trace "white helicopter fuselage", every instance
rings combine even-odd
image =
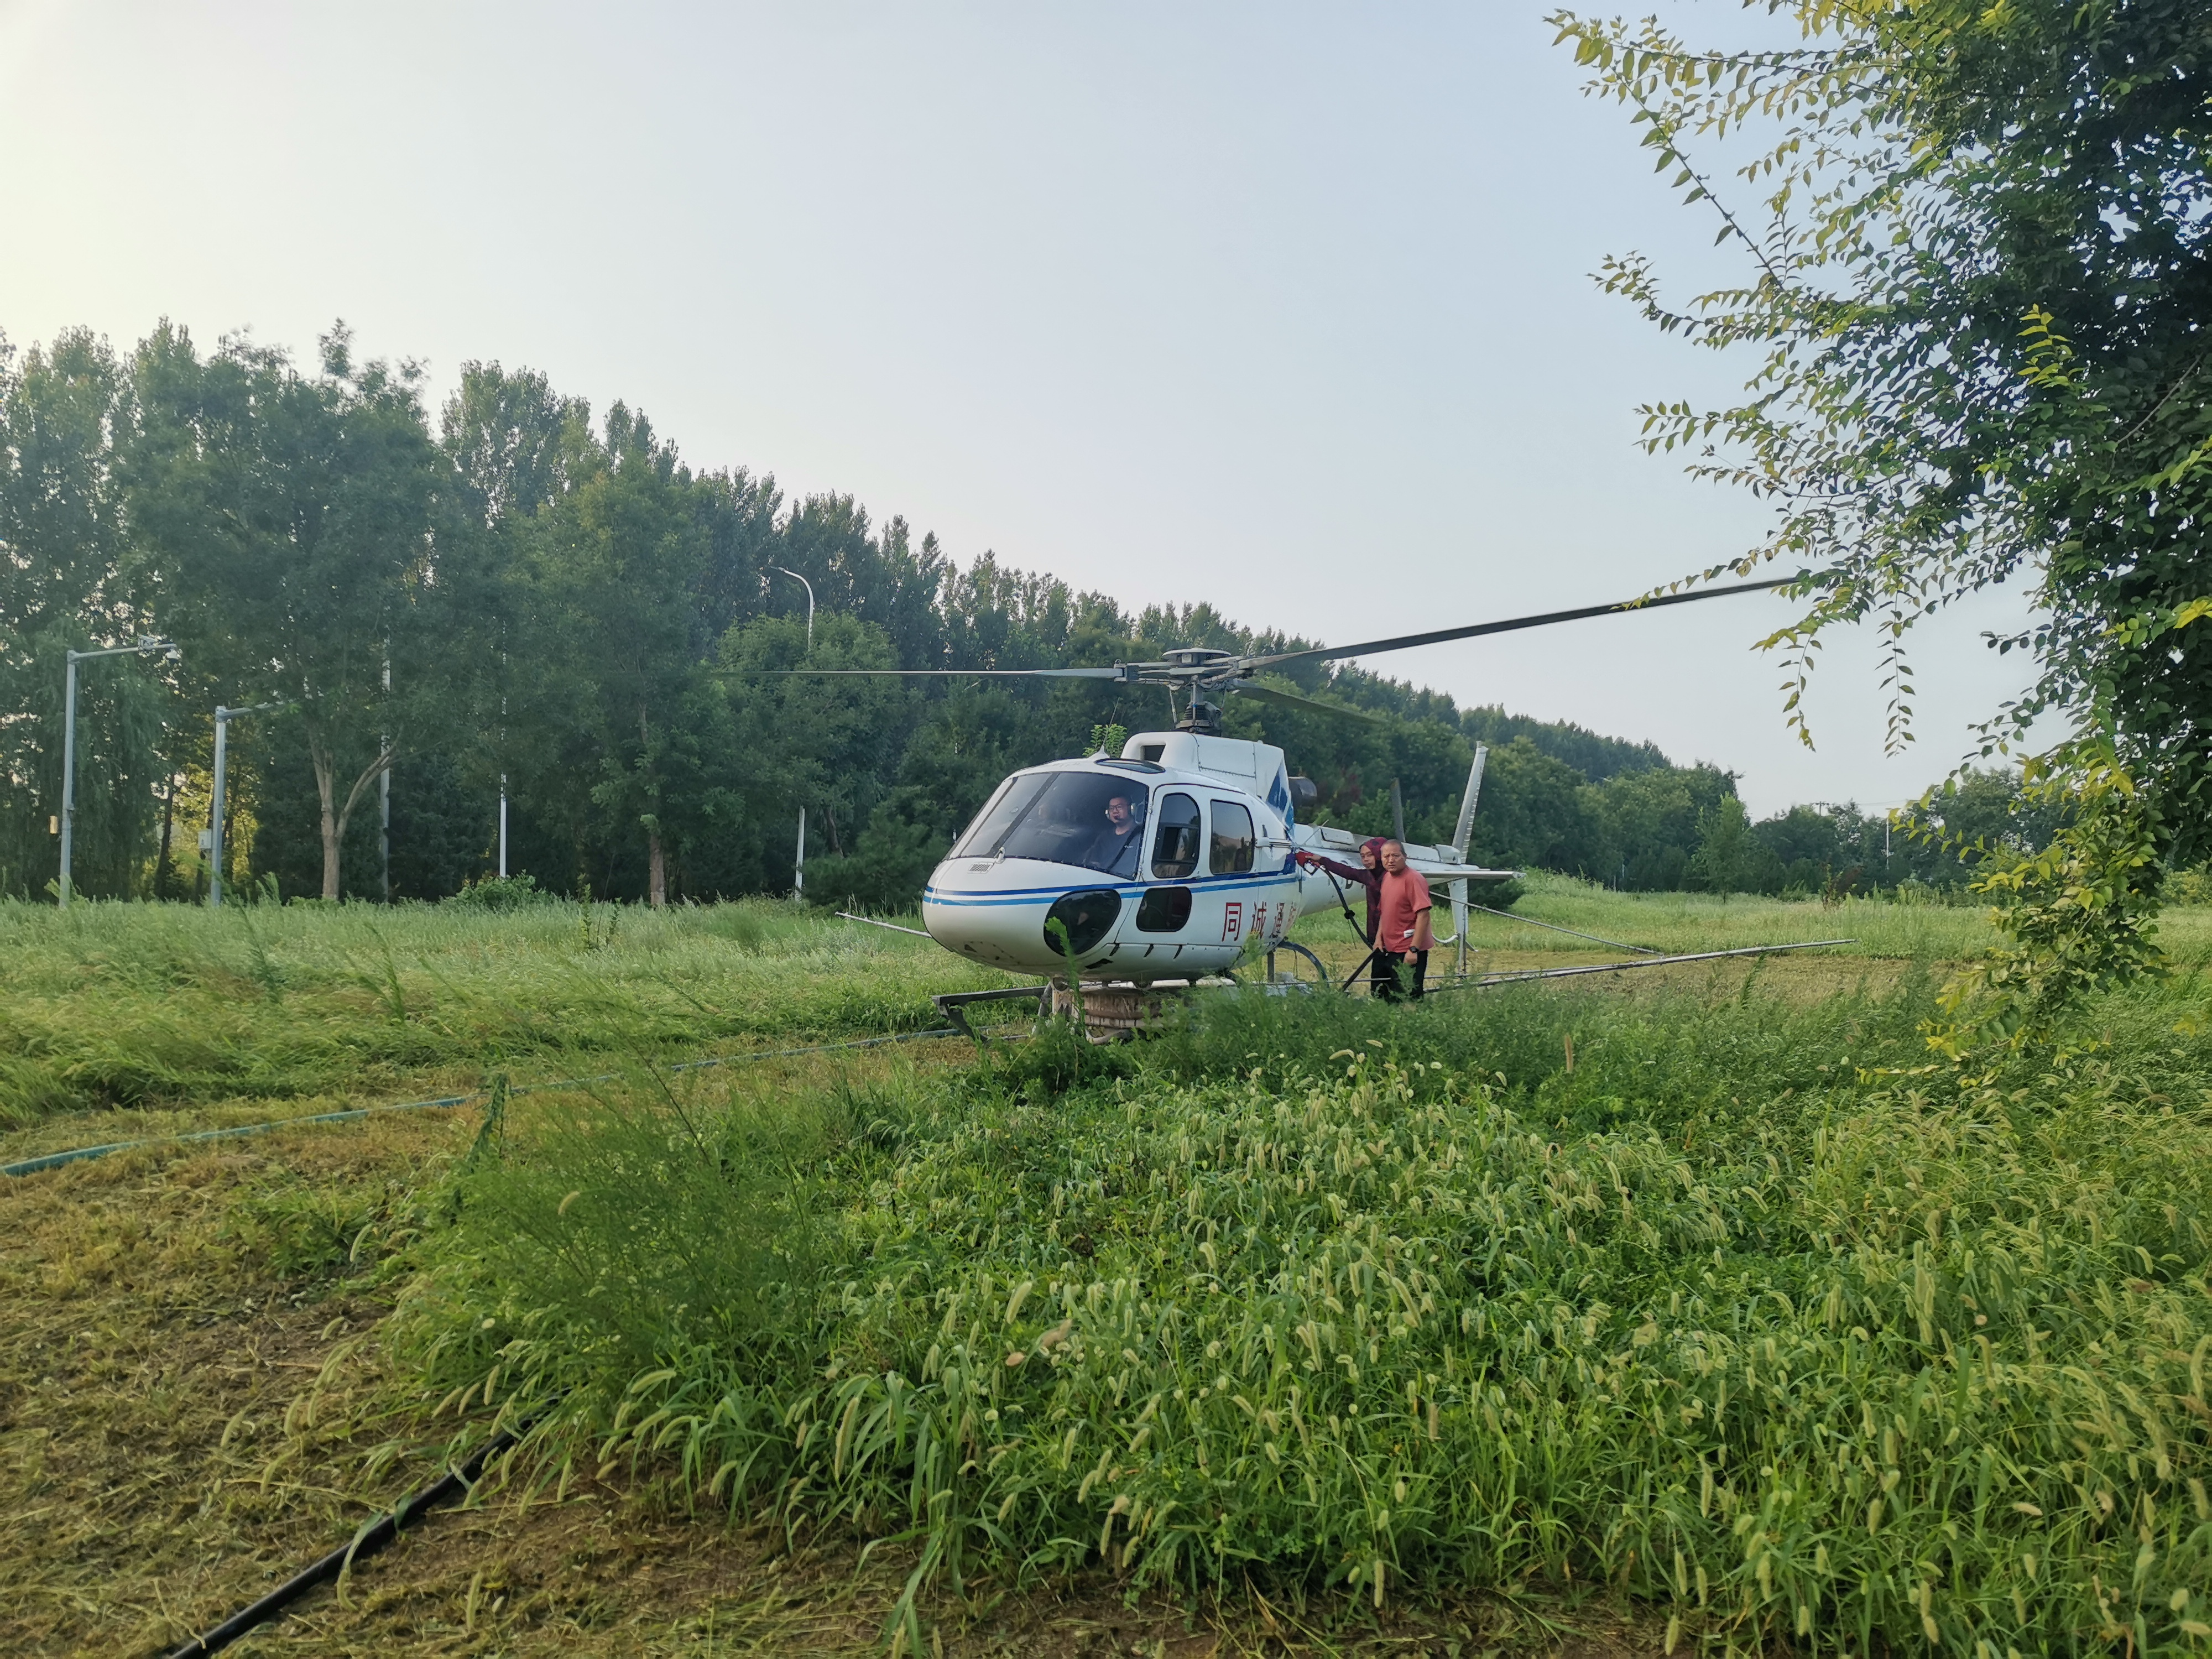
[[[923,925],[938,943],[972,961],[1013,971],[1146,984],[1214,975],[1280,940],[1305,913],[1337,903],[1338,886],[1326,872],[1300,871],[1293,854],[1305,849],[1356,865],[1359,837],[1342,830],[1297,824],[1291,782],[1280,749],[1261,743],[1179,731],[1132,736],[1120,757],[1099,755],[1024,769],[1006,780],[935,872],[923,895]],[[1407,844],[1408,866],[1432,881],[1497,881],[1514,873],[1468,865],[1453,848]]]

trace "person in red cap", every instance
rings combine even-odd
[[[1402,844],[1394,839],[1383,842],[1379,855],[1384,870],[1375,904],[1379,917],[1373,935],[1373,995],[1386,1000],[1395,1000],[1409,988],[1413,1000],[1423,998],[1428,956],[1435,943],[1431,926],[1431,897],[1425,878],[1409,867]],[[1400,970],[1411,969],[1409,983]]]
[[[1380,836],[1369,838],[1359,848],[1362,866],[1353,866],[1315,853],[1301,850],[1295,854],[1296,861],[1302,869],[1321,869],[1359,885],[1365,893],[1365,940],[1371,952],[1376,945],[1380,915],[1379,898],[1384,873],[1382,854],[1387,841]]]

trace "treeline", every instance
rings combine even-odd
[[[1206,604],[1139,611],[982,556],[963,568],[898,517],[878,523],[848,495],[786,500],[770,476],[689,467],[643,415],[618,402],[600,416],[537,374],[472,362],[434,421],[415,366],[357,360],[341,325],[305,368],[279,349],[234,338],[203,351],[185,330],[165,324],[126,356],[81,331],[0,362],[0,891],[45,892],[55,874],[64,651],[163,635],[182,659],[117,657],[81,669],[74,883],[85,894],[184,898],[202,891],[213,708],[270,706],[232,723],[227,882],[283,896],[440,898],[495,868],[500,792],[508,798],[508,868],[550,889],[655,902],[788,890],[800,808],[805,808],[809,893],[879,905],[908,902],[955,834],[1006,771],[1171,720],[1164,691],[1087,683],[780,678],[792,667],[1023,668],[1148,659],[1175,645],[1285,650],[1316,642],[1238,627]],[[1475,742],[1492,744],[1474,848],[1489,862],[1563,869],[1627,887],[1802,890],[1956,877],[1957,860],[1922,850],[1871,856],[1881,820],[1813,808],[1748,826],[1727,772],[1674,766],[1656,748],[1479,708],[1351,667],[1299,666],[1284,685],[1387,717],[1378,726],[1231,699],[1228,729],[1279,744],[1322,789],[1322,815],[1365,832],[1389,828],[1395,779],[1415,838],[1448,840]]]
[[[1687,890],[1833,896],[1914,887],[1960,890],[1990,854],[2040,849],[2059,825],[2054,809],[2026,799],[2016,770],[1972,769],[1934,793],[1900,823],[1851,805],[1802,805],[1754,823],[1736,796],[1733,775],[1711,766],[1637,768],[1596,781],[1524,737],[1492,757],[1480,804],[1476,844],[1496,861],[1571,873],[1630,891]]]

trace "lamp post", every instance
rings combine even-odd
[[[226,783],[228,723],[235,719],[283,707],[284,703],[273,702],[246,708],[232,708],[219,705],[215,709],[214,757],[210,837],[210,908],[219,908],[221,904],[224,853],[223,840],[223,810]]]
[[[799,809],[794,871],[793,901],[803,900],[804,869],[806,812],[803,804]],[[783,567],[772,567],[771,569],[799,580],[806,591],[808,600],[806,647],[810,656],[815,609],[815,595],[809,580],[801,574]]]
[[[70,899],[74,804],[74,734],[76,700],[77,664],[82,660],[127,654],[149,654],[161,651],[171,662],[180,659],[180,649],[170,640],[143,636],[133,645],[81,652],[72,649],[65,652],[64,763],[59,826],[59,872],[58,886],[58,908],[66,908]]]
[[[811,653],[815,608],[815,595],[810,581],[801,574],[784,567],[771,567],[773,570],[790,576],[800,581],[806,591],[808,600],[806,637],[807,648]]]

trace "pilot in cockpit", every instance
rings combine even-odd
[[[1137,854],[1141,842],[1142,823],[1127,795],[1116,793],[1109,798],[1105,807],[1106,823],[1100,828],[1082,860],[1087,866],[1110,873],[1128,876],[1136,872]]]

